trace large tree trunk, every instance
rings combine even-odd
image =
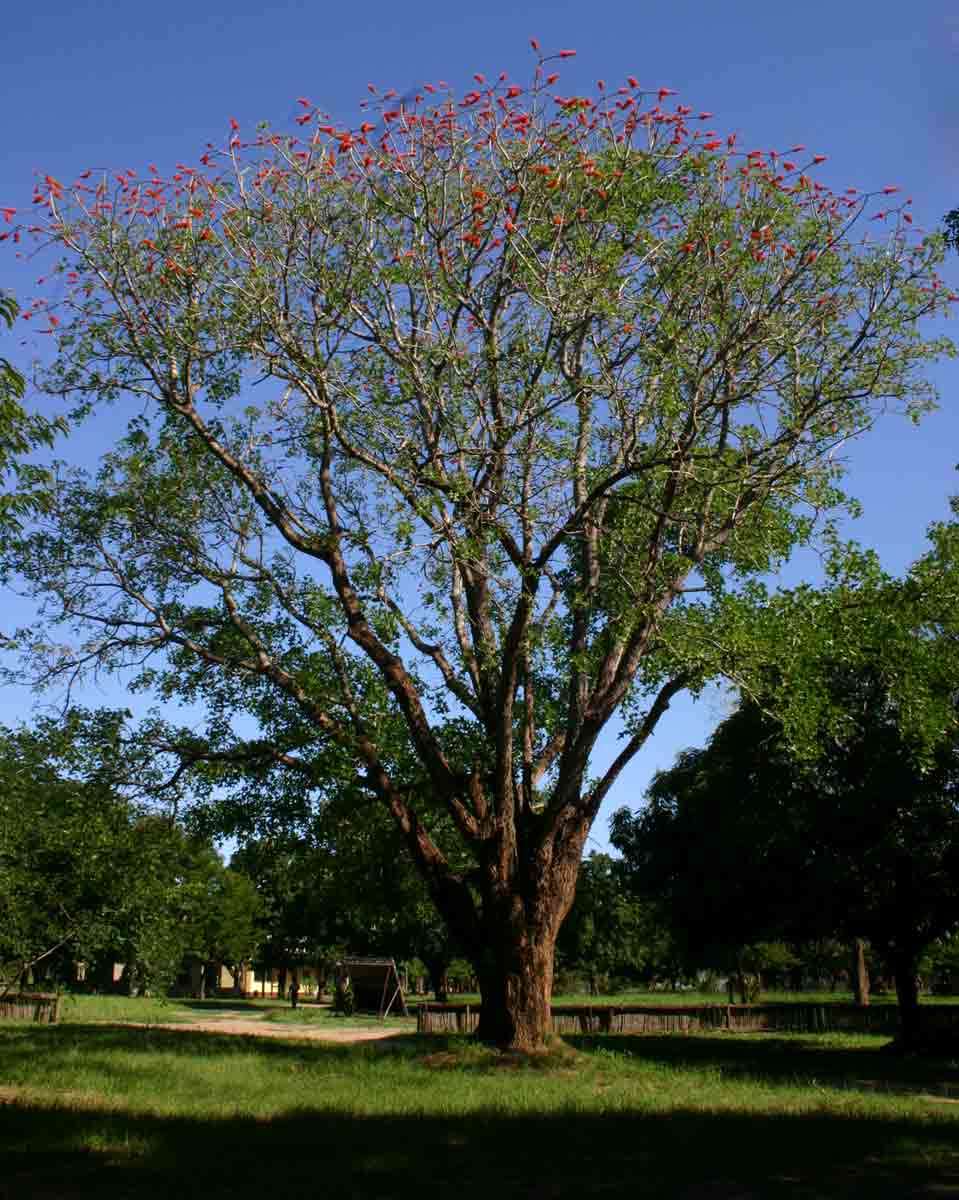
[[[865,961],[865,944],[863,938],[854,938],[852,945],[852,962],[851,967],[852,985],[855,1004],[862,1006],[868,1006],[870,1001],[870,983],[869,976]]]
[[[505,1049],[532,1052],[542,1049],[552,1034],[551,1001],[555,938],[522,936],[518,941],[506,933],[500,945],[491,947],[488,964],[478,968],[482,1005],[477,1035],[479,1039]]]
[[[551,1002],[556,938],[574,897],[579,864],[579,848],[575,846],[575,857],[554,862],[553,874],[542,871],[532,873],[526,888],[514,886],[503,904],[489,903],[484,914],[486,944],[474,964],[480,987],[482,1006],[477,1038],[504,1049],[526,1053],[542,1051],[552,1038]]]

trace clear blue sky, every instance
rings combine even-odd
[[[592,0],[588,3],[398,3],[328,4],[276,0],[268,6],[246,0],[168,0],[162,5],[131,4],[128,0],[50,0],[9,6],[4,16],[0,71],[4,95],[0,203],[27,207],[36,170],[67,179],[88,166],[164,166],[198,155],[207,140],[221,140],[230,115],[248,128],[263,117],[280,126],[292,116],[297,95],[306,95],[335,115],[351,118],[370,81],[404,90],[425,80],[443,79],[465,89],[474,71],[505,71],[522,80],[532,67],[528,38],[579,51],[563,70],[563,90],[586,91],[598,77],[618,82],[631,73],[647,84],[679,89],[679,100],[714,111],[716,129],[739,132],[750,147],[785,147],[798,141],[829,157],[819,178],[833,186],[879,187],[897,183],[913,198],[916,223],[934,228],[959,201],[959,6],[937,0],[771,3],[758,0],[668,0]],[[850,453],[852,488],[867,510],[853,532],[897,572],[922,550],[925,525],[946,513],[959,455],[959,363],[947,362],[936,371],[942,408],[917,430],[892,417]],[[677,748],[701,742],[720,710],[713,702],[675,705],[656,738],[615,792],[610,807],[639,801],[652,770],[671,762]],[[0,253],[0,286],[29,299],[35,269]],[[0,721],[29,716],[30,695],[10,690],[0,697]],[[6,340],[4,352],[24,366],[37,347]],[[87,694],[90,703],[122,702],[121,692],[109,687]],[[953,285],[959,277],[959,259],[945,271]],[[605,843],[605,821],[601,816],[595,838]]]

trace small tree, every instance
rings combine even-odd
[[[771,569],[811,535],[814,515],[839,504],[837,448],[894,406],[919,416],[933,396],[920,371],[946,344],[920,338],[916,322],[948,302],[936,272],[943,241],[911,238],[909,206],[884,188],[876,242],[854,236],[873,196],[834,192],[812,179],[822,155],[743,151],[688,107],[631,80],[588,96],[557,92],[558,72],[534,43],[538,61],[529,86],[483,77],[461,98],[434,84],[403,100],[373,88],[366,118],[352,126],[330,120],[304,97],[296,134],[238,129],[169,176],[126,170],[37,185],[35,234],[61,258],[50,268],[64,298],[35,302],[25,314],[59,351],[43,386],[81,417],[103,405],[126,424],[93,478],[63,470],[49,495],[50,521],[6,550],[43,602],[48,619],[85,632],[49,660],[49,633],[23,632],[48,675],[141,666],[166,695],[203,696],[218,673],[224,696],[256,713],[269,693],[296,711],[293,736],[258,738],[250,755],[301,773],[332,746],[349,762],[350,786],[375,797],[392,816],[439,912],[475,966],[483,997],[480,1035],[501,1045],[533,1050],[547,1037],[555,939],[573,898],[582,849],[600,806],[677,694],[722,669],[742,633],[736,623],[703,625],[710,598]],[[596,779],[588,768],[598,737],[613,719],[625,722],[623,749]],[[219,705],[210,726],[210,755],[244,752]],[[467,867],[448,857],[431,832],[437,813],[456,828]]]

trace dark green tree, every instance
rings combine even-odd
[[[200,964],[202,999],[211,976],[217,987],[220,966],[228,967],[236,983],[240,979],[242,966],[258,958],[263,934],[262,920],[267,905],[254,882],[246,873],[228,868],[214,849],[202,843],[193,850],[188,872],[179,884],[188,906],[188,938],[185,955]]]
[[[959,208],[951,210],[944,218],[945,232],[947,243],[955,250],[959,253]]]
[[[665,915],[649,900],[639,900],[629,885],[622,862],[604,854],[594,854],[583,860],[575,900],[557,942],[558,962],[564,971],[575,972],[585,978],[591,995],[607,990],[612,981],[648,982],[654,979],[674,980],[682,974]]]
[[[126,712],[71,709],[63,717],[38,719],[32,727],[0,730],[0,910],[0,963],[7,988],[28,973],[70,977],[69,964],[82,959],[94,977],[98,959],[111,980],[114,962],[125,964],[127,988],[160,990],[172,980],[186,947],[187,918],[191,913],[188,879],[197,848],[168,817],[147,811],[133,801],[118,779]]]
[[[835,698],[849,718],[841,738],[828,739],[820,756],[811,762],[795,755],[780,724],[750,700],[724,722],[704,749],[684,752],[674,767],[657,775],[649,791],[647,807],[636,815],[622,809],[614,816],[612,841],[626,858],[632,880],[640,892],[661,898],[692,951],[728,968],[739,962],[744,947],[763,940],[866,937],[894,974],[899,1001],[903,1043],[916,1045],[921,1037],[916,976],[924,950],[959,926],[959,739],[955,734],[938,745],[930,762],[920,763],[900,727],[898,708],[880,674],[834,668]]]

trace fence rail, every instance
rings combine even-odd
[[[835,1002],[825,1003],[807,1002],[797,1003],[780,1002],[765,1004],[739,1005],[722,1004],[661,1006],[657,1005],[552,1005],[553,1031],[559,1034],[605,1033],[616,1034],[640,1034],[689,1033],[709,1030],[807,1032],[858,1032],[895,1033],[898,1027],[898,1007],[892,1004],[860,1006]],[[417,1011],[417,1028],[419,1033],[473,1033],[477,1026],[481,1010],[480,1004],[422,1003]],[[923,1005],[921,1009],[923,1022],[929,1030],[959,1029],[959,1004],[951,1005]]]
[[[61,996],[46,994],[27,994],[21,993],[0,997],[0,1020],[19,1020],[53,1024],[58,1023],[60,1018]]]

